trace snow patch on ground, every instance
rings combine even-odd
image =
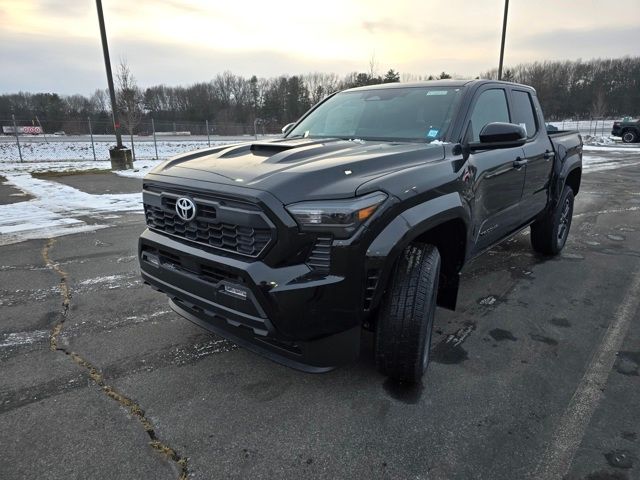
[[[105,283],[114,283],[124,278],[127,278],[127,275],[107,275],[109,276],[104,276],[92,278],[87,279],[80,282],[80,285],[86,286],[89,285],[93,285]]]
[[[50,333],[48,330],[36,330],[38,331],[17,332],[4,334],[0,342],[0,348],[12,347],[26,345],[41,341],[49,337]]]
[[[616,153],[640,153],[640,147],[632,146],[635,144],[627,144],[615,143],[617,144],[599,145],[584,145],[583,148],[584,151],[594,151]]]
[[[585,145],[600,145],[604,146],[613,145],[616,143],[614,139],[609,136],[598,136],[586,135],[582,137]]]
[[[0,174],[10,173],[31,173],[54,172],[98,170],[110,171],[111,165],[109,161],[55,161],[27,162],[4,162],[0,161]],[[114,172],[119,175],[127,177],[141,177],[154,167],[164,160],[137,160],[134,164],[134,169]]]
[[[28,173],[17,173],[7,174],[2,172],[8,183],[33,196],[33,200],[5,205],[0,205],[0,246],[36,238],[48,238],[75,233],[92,231],[109,226],[102,224],[87,224],[75,216],[94,216],[98,214],[108,214],[97,218],[112,217],[113,212],[120,211],[142,213],[142,193],[92,195],[60,183],[34,178]]]

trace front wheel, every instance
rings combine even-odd
[[[574,201],[574,195],[572,190],[569,186],[565,186],[561,196],[553,211],[547,213],[545,217],[535,222],[531,226],[531,241],[533,249],[538,252],[547,255],[558,255],[566,243],[572,221]]]
[[[632,130],[628,130],[623,133],[622,137],[622,141],[625,143],[634,143],[638,142],[638,134]]]
[[[430,245],[412,244],[403,251],[397,262],[377,320],[375,350],[376,364],[381,373],[399,381],[412,382],[419,382],[428,367],[431,340],[436,303],[440,265],[440,256],[436,247]]]

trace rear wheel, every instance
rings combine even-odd
[[[638,142],[638,135],[635,131],[631,130],[628,130],[623,133],[622,137],[622,141],[625,143],[634,143]]]
[[[403,251],[395,266],[394,271],[377,320],[375,350],[377,368],[384,374],[394,379],[407,382],[419,382],[428,366],[431,340],[436,303],[440,265],[440,256],[436,247],[430,245],[412,244]]]
[[[569,186],[565,186],[559,201],[553,211],[549,212],[545,217],[537,221],[531,225],[531,241],[533,249],[538,252],[547,255],[558,255],[563,248],[566,242],[569,232],[572,220],[574,201],[574,195],[572,190]]]

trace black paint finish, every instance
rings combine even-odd
[[[583,144],[578,132],[559,132],[549,137],[542,128],[522,146],[487,144],[486,148],[468,148],[468,130],[476,96],[488,89],[503,89],[510,106],[513,88],[530,93],[539,125],[545,122],[533,88],[503,82],[481,81],[444,81],[439,84],[463,90],[442,142],[390,142],[316,138],[287,138],[205,149],[175,157],[155,168],[144,180],[145,201],[162,204],[163,196],[180,192],[189,197],[212,198],[225,210],[225,223],[236,223],[236,229],[252,228],[248,217],[263,217],[271,227],[272,242],[253,259],[185,238],[171,237],[150,229],[140,237],[140,254],[148,247],[182,259],[180,268],[160,262],[159,266],[141,258],[142,275],[146,282],[166,293],[205,328],[258,344],[260,351],[270,350],[270,357],[292,366],[318,371],[348,360],[357,354],[358,341],[351,341],[353,330],[373,320],[370,315],[379,304],[396,257],[412,240],[436,241],[444,262],[438,304],[454,308],[459,272],[466,262],[521,230],[553,206],[569,174],[580,174]],[[308,259],[320,235],[301,231],[285,207],[294,202],[351,198],[382,191],[388,197],[350,238],[332,241],[327,268],[316,270]],[[252,309],[244,309],[224,292],[229,280],[207,280],[203,268],[234,278],[235,288],[245,289]],[[457,351],[435,352],[443,363],[463,361],[467,354],[456,344]],[[237,220],[228,217],[239,204]],[[399,88],[387,85],[362,88]]]

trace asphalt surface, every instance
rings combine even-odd
[[[411,388],[391,383],[376,372],[371,357],[371,339],[367,336],[359,362],[323,375],[304,374],[273,363],[207,333],[171,312],[164,296],[143,285],[138,276],[135,241],[144,227],[141,214],[121,215],[110,228],[48,240],[33,240],[0,247],[0,448],[4,456],[0,472],[1,479],[95,478],[114,479],[328,478],[385,479],[497,479],[564,478],[572,480],[640,479],[640,168],[630,167],[585,174],[568,243],[562,255],[551,260],[533,255],[527,234],[520,234],[471,263],[463,272],[458,311],[437,310],[432,362],[421,386]],[[99,187],[77,175],[74,186],[88,190]]]
[[[13,185],[7,183],[5,177],[0,175],[0,205],[4,205],[9,204],[16,203],[28,200],[32,198],[31,196],[14,187]]]
[[[91,194],[107,194],[134,193],[142,191],[142,179],[134,178],[120,177],[108,170],[104,170],[99,173],[91,173],[64,175],[63,172],[56,172],[53,177],[49,174],[41,175],[33,175],[37,177],[61,183]]]

